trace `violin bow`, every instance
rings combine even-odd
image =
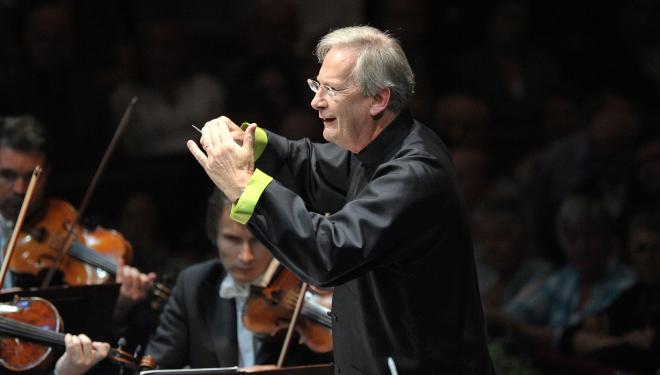
[[[290,344],[291,338],[301,310],[304,301],[304,297],[306,292],[308,288],[308,284],[305,282],[303,282],[298,297],[295,308],[294,308],[290,324],[289,325],[277,364],[277,368],[281,368],[283,366],[286,355]]]
[[[71,245],[73,241],[73,234],[75,229],[78,225],[82,216],[86,209],[100,177],[117,143],[120,136],[129,122],[134,106],[138,98],[134,96],[130,101],[122,116],[113,136],[100,162],[84,195],[70,228],[68,230],[62,247],[57,252],[53,267],[49,269],[40,287],[45,288],[49,286],[55,272],[59,267],[60,262],[61,262],[66,251]]]
[[[299,316],[302,309],[303,304],[305,295],[308,288],[308,283],[303,282],[298,297],[292,316],[291,322],[290,322],[280,354],[277,364],[277,368],[281,368],[283,366],[293,332],[297,321]],[[327,211],[324,216],[327,218],[331,215]]]
[[[34,191],[38,180],[42,172],[41,166],[36,166],[33,172],[27,188],[25,196],[9,242],[5,251],[2,266],[0,270],[0,290],[4,283],[5,277],[9,267],[9,263],[12,257],[15,247],[18,235],[21,229]]]

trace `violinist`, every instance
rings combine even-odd
[[[271,263],[272,256],[265,246],[242,225],[228,218],[231,205],[220,191],[216,190],[210,197],[207,208],[206,229],[209,238],[218,248],[218,258],[190,266],[180,273],[172,294],[164,308],[155,334],[148,344],[145,354],[152,356],[160,368],[181,368],[188,366],[195,368],[238,366],[242,368],[276,363],[282,346],[281,336],[273,338],[257,336],[243,326],[242,319],[243,307],[250,293],[251,284],[260,280]],[[332,360],[329,354],[315,354],[293,339],[285,366],[328,363]]]
[[[4,249],[10,237],[17,217],[26,193],[28,183],[33,170],[37,166],[41,166],[45,170],[35,189],[27,218],[36,214],[46,201],[44,193],[48,175],[47,138],[45,130],[41,124],[32,116],[0,117],[0,248]],[[120,321],[141,301],[145,298],[146,293],[155,277],[155,274],[144,275],[134,268],[120,263],[115,281],[121,284],[119,295],[114,314],[115,320]],[[7,274],[2,289],[31,287],[40,285],[37,280],[14,273],[10,270]],[[4,250],[0,255],[0,262],[3,257]]]

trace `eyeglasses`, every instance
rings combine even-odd
[[[334,99],[338,91],[343,91],[344,90],[339,90],[331,87],[327,85],[322,85],[317,81],[313,79],[307,79],[307,82],[310,88],[315,94],[319,94],[319,96],[323,97],[323,94],[318,92],[322,90],[328,98]]]

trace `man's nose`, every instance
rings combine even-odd
[[[254,259],[254,253],[252,247],[249,243],[250,242],[246,242],[242,247],[242,248],[239,254],[239,258],[241,262],[245,263],[249,263],[253,261]]]
[[[16,193],[20,194],[24,194],[26,193],[29,182],[28,178],[21,176],[20,176],[14,181],[13,186],[13,191]]]
[[[327,104],[325,98],[321,93],[321,89],[319,89],[314,95],[310,104],[311,104],[312,108],[316,110],[326,107],[325,103],[326,104]]]

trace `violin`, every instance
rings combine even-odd
[[[28,223],[18,236],[13,256],[10,263],[10,269],[16,274],[27,274],[38,277],[57,264],[58,269],[63,275],[63,281],[69,285],[93,285],[106,283],[116,276],[119,259],[123,259],[125,264],[130,264],[133,252],[131,244],[117,231],[100,227],[92,231],[79,226],[71,227],[76,215],[75,209],[67,202],[55,199],[48,199],[40,213]],[[165,299],[171,294],[170,288],[159,283],[154,283],[152,291],[155,296]],[[73,240],[60,261],[56,261],[70,231]]]
[[[260,334],[268,334],[272,336],[289,326],[301,287],[302,283],[293,273],[281,265],[267,286],[251,286],[250,294],[244,306],[242,318],[243,324],[247,329]],[[312,351],[319,353],[326,353],[331,351],[333,347],[331,334],[332,322],[329,315],[332,292],[323,293],[307,290],[304,296],[304,301],[300,312],[301,318],[297,320],[295,328],[301,339]]]
[[[65,349],[63,322],[56,308],[47,300],[37,297],[30,298],[16,298],[12,303],[0,303],[0,365],[11,372],[18,373],[27,373],[44,371],[54,364],[53,346]],[[152,369],[155,365],[151,357],[146,356],[139,363],[131,354],[124,351],[120,348],[111,348],[107,357],[114,363],[122,367],[136,372],[140,370]]]

